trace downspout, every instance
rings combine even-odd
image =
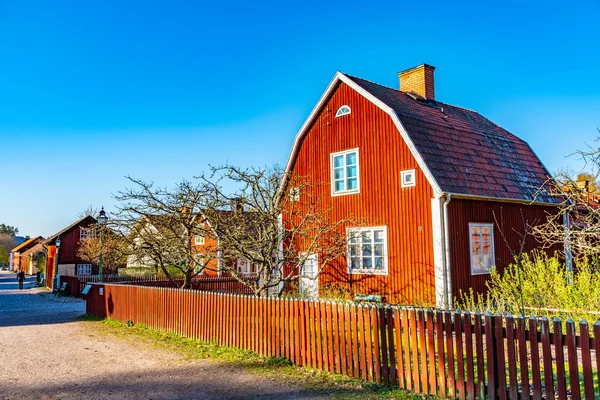
[[[450,269],[450,249],[449,238],[448,209],[448,205],[451,200],[451,195],[452,194],[448,193],[445,195],[446,199],[443,205],[443,220],[444,228],[443,232],[444,236],[443,240],[444,252],[445,253],[443,269],[444,283],[444,298],[445,304],[447,308],[452,308],[452,300],[450,295],[451,291],[451,284],[449,279]]]
[[[573,271],[572,262],[572,253],[570,241],[570,217],[568,212],[563,213],[563,222],[565,235],[564,236],[564,241],[565,261],[567,269],[568,275],[568,283],[571,284],[572,282]]]

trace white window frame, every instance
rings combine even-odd
[[[469,229],[468,233],[469,241],[469,255],[471,270],[471,275],[488,275],[496,264],[495,259],[494,232],[494,223],[469,223]],[[491,256],[492,262],[490,268],[481,267],[477,267],[476,271],[473,262],[473,252],[472,229],[476,227],[483,228],[490,228]],[[483,243],[482,235],[480,232],[480,242]],[[483,246],[481,246],[482,252],[479,256],[483,256]]]
[[[336,118],[351,114],[351,108],[347,105],[341,105],[336,112],[335,117]]]
[[[195,245],[204,245],[205,243],[205,236],[203,231],[205,227],[199,226],[201,233],[198,233],[194,232],[194,241]]]
[[[80,230],[80,241],[86,240],[89,239],[96,239],[97,235],[96,229],[92,227],[81,227]]]
[[[198,273],[198,264],[200,264],[200,267],[203,268],[200,272],[199,275],[204,275],[204,255],[202,254],[196,254],[194,257],[194,273]]]
[[[77,275],[91,275],[92,273],[92,264],[77,264],[76,269],[77,267]],[[88,273],[80,273],[80,269],[84,266],[86,271],[90,270],[89,271]]]
[[[237,262],[236,269],[238,274],[245,275],[256,275],[258,272],[258,267],[259,269],[258,263],[253,263],[246,259],[238,259]],[[255,266],[256,271],[252,273],[252,265],[254,264]]]
[[[346,229],[347,241],[347,258],[348,274],[388,275],[389,268],[388,267],[388,241],[387,226],[376,226],[372,227],[363,227],[359,228],[355,227]],[[353,236],[360,236],[361,233],[370,231],[374,241],[374,232],[379,230],[383,231],[383,242],[382,269],[379,270],[374,268],[352,268],[351,256],[350,252],[351,240]],[[360,255],[357,257],[362,260],[362,240],[360,246]],[[373,262],[375,257],[373,249],[372,254]],[[372,265],[376,265],[374,261]]]
[[[410,170],[405,170],[401,171],[401,187],[404,188],[412,187],[416,186],[416,172],[415,168]],[[406,177],[408,176],[412,176],[412,181],[407,182]]]
[[[331,190],[331,196],[339,196],[351,194],[355,194],[360,193],[360,157],[359,148],[350,149],[330,154],[330,168]],[[345,189],[342,191],[335,191],[335,172],[334,161],[335,157],[342,156],[356,152],[356,167],[357,173],[356,177],[357,181],[357,185],[356,189],[350,189],[352,190]],[[347,187],[347,178],[344,174],[344,186]],[[345,162],[345,156],[344,159],[344,171],[347,166]]]
[[[301,193],[300,187],[294,187],[290,189],[290,201],[292,202],[296,202],[300,201],[300,197]]]

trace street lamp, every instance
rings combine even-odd
[[[61,241],[60,236],[58,236],[55,241],[55,245],[56,249],[54,263],[54,271],[53,288],[53,292],[58,291],[59,289],[59,285],[58,264],[59,248],[60,250]]]
[[[103,261],[102,256],[103,258],[103,228],[106,224],[107,220],[108,219],[104,210],[103,207],[99,213],[98,218],[97,220],[99,225],[100,231],[100,243],[99,266],[99,282],[102,282],[102,277]]]

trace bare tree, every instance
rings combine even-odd
[[[244,169],[228,165],[212,169],[212,175],[199,177],[205,186],[207,197],[202,210],[218,240],[218,245],[223,257],[222,270],[250,287],[257,296],[263,296],[269,293],[282,293],[286,287],[302,278],[313,279],[325,268],[336,263],[345,263],[348,237],[345,228],[349,226],[358,226],[357,222],[349,218],[334,220],[331,207],[326,206],[323,197],[326,190],[321,190],[307,179],[295,176],[286,176],[279,168],[254,168]],[[320,270],[310,275],[306,274],[305,267],[310,256],[317,254]],[[239,262],[246,264],[246,269],[238,269]],[[223,188],[233,188],[237,189],[229,192]]]
[[[184,277],[182,288],[190,288],[192,279],[211,267],[217,255],[216,246],[205,245],[196,246],[194,235],[204,237],[211,234],[204,221],[201,210],[205,195],[204,186],[183,180],[172,190],[156,187],[152,184],[128,177],[134,185],[134,189],[126,189],[114,197],[120,202],[114,223],[122,238],[126,241],[129,254],[139,260],[148,260],[163,272],[175,286],[176,282],[169,270],[170,267],[179,270]]]
[[[84,208],[82,211],[78,213],[77,218],[80,219],[90,216],[94,217],[95,219],[98,215],[100,210],[100,208],[94,205],[90,204]]]
[[[0,263],[4,263],[8,262],[10,253],[13,248],[17,246],[14,236],[8,233],[0,233]]]
[[[580,151],[575,154],[581,158],[590,172],[577,175],[576,180],[572,179],[568,173],[561,173],[553,178],[553,185],[548,185],[553,195],[562,200],[557,214],[549,214],[547,222],[533,227],[533,234],[548,247],[564,244],[567,252],[566,256],[569,257],[571,252],[577,257],[593,256],[595,259],[600,253],[600,197],[597,193],[596,184],[600,174],[600,148],[589,147],[587,151]]]
[[[95,266],[98,266],[101,247],[102,249],[103,269],[109,273],[115,273],[119,267],[126,265],[127,253],[127,243],[121,236],[108,229],[103,230],[102,244],[99,235],[99,228],[97,224],[87,227],[88,231],[95,233],[82,240],[81,240],[76,254],[83,260],[90,263]]]

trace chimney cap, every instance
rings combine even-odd
[[[401,75],[406,73],[411,72],[418,69],[425,68],[435,70],[436,67],[429,64],[424,63],[419,65],[418,65],[402,71],[398,72],[398,75]]]

